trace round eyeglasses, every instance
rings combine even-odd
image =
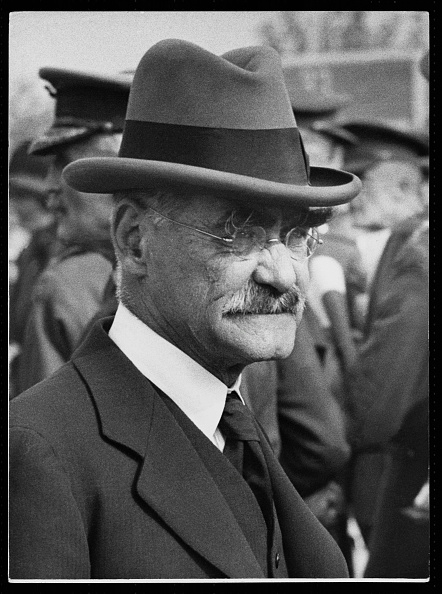
[[[242,228],[235,229],[230,236],[222,237],[172,219],[150,207],[147,207],[159,216],[175,224],[221,241],[226,246],[236,255],[246,257],[257,251],[263,250],[268,243],[283,243],[289,251],[292,258],[298,261],[304,260],[308,258],[313,254],[317,247],[323,243],[318,231],[316,228],[312,228],[294,227],[287,232],[283,240],[276,238],[268,239],[266,230],[262,227],[258,226],[249,226]]]

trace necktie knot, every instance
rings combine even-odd
[[[249,410],[241,401],[236,393],[233,392],[227,395],[226,402],[223,414],[219,424],[221,430],[226,438],[241,441],[260,441],[254,422],[252,413]]]

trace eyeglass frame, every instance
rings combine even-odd
[[[237,231],[242,229],[237,227],[231,237],[222,237],[175,220],[159,212],[152,207],[148,206],[147,208],[166,220],[188,229],[192,230],[221,241],[225,244],[229,244],[233,246]],[[297,226],[290,229],[286,234],[284,240],[284,245],[288,250],[292,259],[299,261],[307,260],[316,250],[318,246],[323,244],[323,240],[320,238],[319,233],[316,227],[309,228],[315,235],[305,231],[306,234],[316,241],[313,249],[308,248],[307,244],[305,245],[307,253],[310,250],[305,257],[301,258],[294,257],[290,248],[287,243],[290,235],[294,230],[302,228]],[[262,245],[259,243],[254,244],[262,251],[268,243],[283,243],[280,239],[276,238],[267,239],[267,233],[263,227],[254,225],[250,229],[260,229],[264,232],[265,241]],[[236,255],[243,255],[239,253],[232,252]],[[248,255],[253,252],[248,252],[247,255]]]

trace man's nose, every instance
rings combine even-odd
[[[283,244],[279,243],[269,244],[259,253],[258,262],[253,274],[253,278],[257,283],[270,285],[276,289],[281,293],[284,293],[291,289],[297,282],[297,270],[301,266],[306,264],[296,262],[291,256],[289,251]]]

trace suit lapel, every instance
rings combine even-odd
[[[90,337],[73,356],[73,363],[88,385],[96,404],[103,434],[109,439],[133,450],[143,459],[136,487],[139,495],[168,525],[187,544],[227,576],[233,578],[264,577],[258,562],[224,498],[190,442],[172,415],[147,379],[139,372],[108,337],[100,325],[95,327]]]
[[[348,569],[345,559],[333,538],[312,513],[293,486],[276,458],[264,434],[260,428],[261,443],[268,467],[273,491],[275,508],[279,521],[283,542],[284,553],[289,577],[294,578],[298,577],[313,578],[348,577]]]
[[[139,494],[168,524],[177,533],[197,552],[230,577],[264,577],[261,569],[231,511],[192,445],[163,402],[157,396],[155,403],[145,459],[137,487]]]

